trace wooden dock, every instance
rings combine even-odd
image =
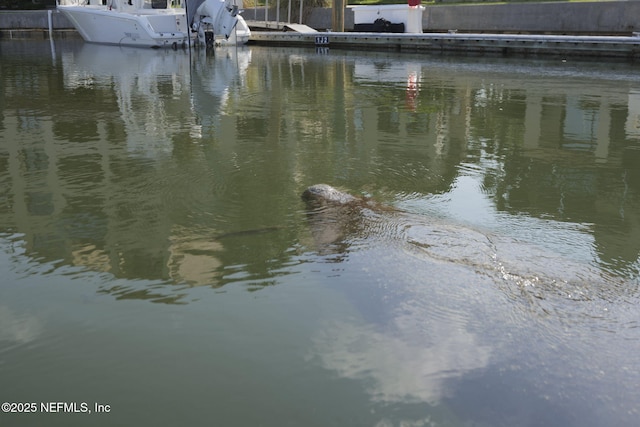
[[[268,31],[252,31],[250,42],[255,44],[268,45],[333,48],[340,49],[364,49],[418,52],[438,52],[455,51],[459,52],[536,55],[600,57],[640,59],[640,36],[578,36],[562,35],[470,34],[453,32],[412,34],[404,33],[317,32]]]

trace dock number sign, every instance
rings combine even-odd
[[[316,36],[315,39],[315,45],[318,46],[325,46],[329,45],[329,37],[327,36]]]

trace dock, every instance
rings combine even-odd
[[[252,31],[250,42],[254,44],[265,45],[311,47],[320,47],[324,49],[353,49],[386,50],[416,52],[450,52],[491,53],[498,54],[574,56],[640,59],[640,35],[624,36],[537,35],[529,34],[480,34],[451,32],[441,33],[371,33],[349,32],[306,32],[284,31]]]

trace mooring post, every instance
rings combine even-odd
[[[52,15],[53,11],[49,9],[48,14],[48,15],[49,37],[52,60],[55,66],[55,56],[56,58],[55,50],[55,46],[53,36],[53,28]]]
[[[49,38],[52,39],[53,37],[53,31],[52,14],[53,10],[48,10],[48,24]]]
[[[300,0],[299,15],[299,24],[302,24],[303,12],[303,0]]]
[[[345,0],[334,0],[332,8],[332,31],[337,32],[344,32],[344,16]]]

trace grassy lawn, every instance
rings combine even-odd
[[[422,5],[435,5],[444,4],[448,5],[457,4],[500,4],[504,3],[547,2],[553,2],[568,1],[575,2],[598,1],[609,1],[607,0],[512,0],[506,1],[484,0],[422,0]],[[396,4],[406,4],[408,0],[345,0],[345,4],[350,5],[373,5]],[[244,7],[260,7],[265,5],[265,0],[244,0]],[[305,6],[310,3],[314,3],[326,7],[330,7],[333,0],[303,0]],[[280,0],[281,7],[287,7],[289,0]],[[292,5],[298,8],[300,0],[292,0]],[[268,0],[268,4],[272,7],[276,4],[277,0]]]
[[[405,4],[408,2],[405,0],[349,0],[348,5],[373,5],[394,4]],[[423,4],[427,4],[434,3],[433,1],[429,2],[422,1]]]
[[[489,0],[484,1],[482,0],[432,0],[428,1],[422,0],[422,5],[430,5],[445,4],[449,5],[454,4],[498,4],[536,2],[534,3],[547,2],[587,2],[610,1],[612,0],[507,0],[509,1]],[[404,4],[408,2],[405,0],[348,0],[348,5],[372,5],[395,4]]]

